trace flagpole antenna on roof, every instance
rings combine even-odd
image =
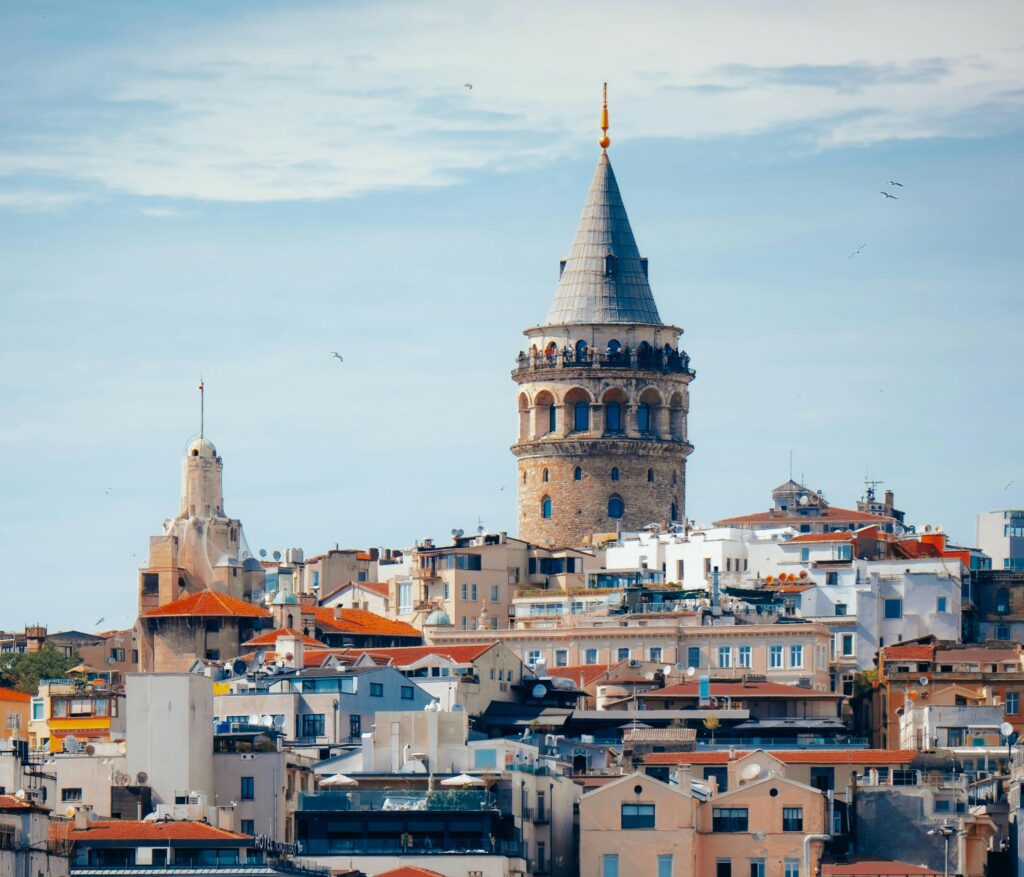
[[[200,392],[200,438],[204,438],[204,417],[205,401],[204,397],[205,391],[203,378],[201,373],[201,380],[198,388]]]

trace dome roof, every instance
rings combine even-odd
[[[213,443],[204,437],[193,440],[190,444],[187,453],[189,457],[194,456],[206,458],[215,458],[217,455],[216,449]]]
[[[424,622],[426,626],[451,626],[452,622],[448,614],[440,609],[436,609],[429,614]]]
[[[289,591],[279,590],[272,602],[272,605],[288,605],[297,604],[299,601],[295,594]]]

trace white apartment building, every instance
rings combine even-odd
[[[977,546],[990,557],[993,569],[1024,570],[1024,510],[1003,510],[977,514],[976,537]]]

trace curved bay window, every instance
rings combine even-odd
[[[609,498],[608,505],[608,517],[614,519],[621,519],[624,514],[624,501],[617,495],[613,495]]]

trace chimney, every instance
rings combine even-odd
[[[884,496],[884,507],[887,515],[891,515],[894,507],[894,494],[892,490],[886,490]]]
[[[687,796],[691,796],[691,782],[693,774],[692,767],[690,764],[677,765],[676,772],[676,780],[680,791]]]
[[[74,813],[74,830],[84,830],[88,828],[90,823],[90,815],[92,810],[92,806],[87,804],[84,804],[75,806]]]

